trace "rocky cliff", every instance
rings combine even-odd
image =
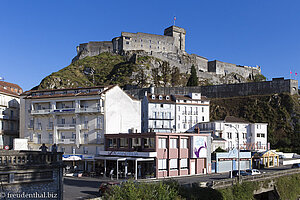
[[[52,89],[77,87],[103,85],[104,84],[119,84],[120,86],[131,85],[141,87],[147,87],[151,84],[157,87],[162,86],[185,86],[189,75],[191,66],[199,62],[199,56],[191,55],[174,55],[175,57],[170,59],[163,56],[159,57],[159,55],[153,56],[141,51],[129,51],[121,55],[108,52],[105,52],[95,56],[83,58],[71,63],[70,65],[44,78],[37,87],[37,89]],[[259,74],[257,74],[251,78],[243,76],[237,69],[237,73],[217,74],[198,69],[199,85],[223,84],[244,82],[259,80],[264,77]],[[175,62],[176,58],[180,61]]]

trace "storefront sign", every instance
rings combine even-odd
[[[112,156],[120,156],[137,157],[155,157],[157,156],[157,152],[129,152],[113,151],[101,151],[100,150],[99,155]]]
[[[191,157],[194,158],[206,158],[207,156],[207,137],[203,136],[192,136],[191,139]]]
[[[83,159],[83,155],[76,155],[70,154],[72,155],[68,154],[64,154],[62,160],[65,161],[73,161],[82,160]]]

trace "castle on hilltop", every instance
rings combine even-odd
[[[185,50],[185,43],[186,29],[176,26],[170,26],[164,30],[164,35],[160,35],[137,32],[139,33],[122,32],[121,36],[113,38],[112,41],[91,42],[80,44],[77,48],[77,56],[73,58],[72,62],[90,56],[95,56],[101,53],[106,52],[116,53],[122,55],[127,55],[144,56],[148,55],[169,62],[170,65],[178,67],[181,73],[189,73],[190,69],[193,64],[196,67],[199,79],[202,80],[209,80],[209,83],[213,84],[232,83],[246,82],[248,80],[253,80],[256,75],[261,74],[261,70],[259,66],[255,67],[244,66],[223,62],[217,60],[211,61],[201,56],[193,54],[188,54]]]

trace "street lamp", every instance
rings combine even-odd
[[[231,124],[225,124],[225,126],[232,128],[233,128],[237,131],[238,145],[237,150],[238,148],[238,180],[240,183],[240,146],[239,142],[240,138],[239,136],[239,132],[237,128]]]

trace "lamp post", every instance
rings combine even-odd
[[[238,147],[237,146],[238,152],[238,180],[240,183],[240,146],[239,139],[240,141],[239,133],[238,129],[234,126],[231,124],[225,124],[225,126],[227,126],[231,128],[233,128],[237,131]]]

